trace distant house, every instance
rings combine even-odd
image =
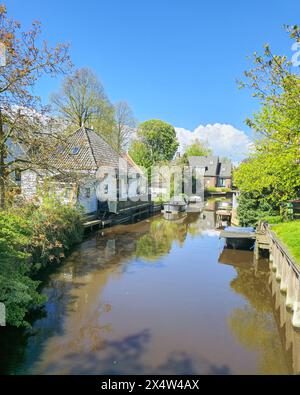
[[[54,164],[60,171],[55,174],[44,173],[28,170],[21,172],[21,193],[25,198],[30,199],[36,195],[40,186],[45,185],[46,178],[50,191],[66,203],[82,206],[86,214],[93,214],[103,212],[110,212],[117,213],[141,205],[147,204],[148,197],[146,188],[142,191],[141,180],[144,176],[139,168],[127,154],[119,154],[98,134],[94,130],[82,127],[67,137],[62,147],[56,147],[51,158],[49,158],[49,163]],[[117,200],[110,199],[109,192],[112,181],[106,168],[113,170],[116,175],[114,183]],[[99,169],[102,173],[99,177]]]
[[[188,158],[189,162],[189,165],[193,168],[197,167],[205,169],[204,178],[205,188],[212,187],[221,187],[232,188],[232,163],[228,160],[222,160],[217,156],[192,156]]]

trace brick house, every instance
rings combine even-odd
[[[205,188],[214,187],[221,187],[232,188],[232,164],[229,160],[225,159],[221,159],[217,156],[192,156],[188,158],[189,164],[192,168],[196,167],[205,169],[204,180]]]

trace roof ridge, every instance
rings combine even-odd
[[[98,168],[97,160],[96,159],[93,148],[90,138],[87,132],[88,128],[87,128],[83,126],[82,129],[83,129],[88,141],[90,150],[92,154],[93,159],[95,164],[95,167]],[[88,129],[91,130],[93,129]]]
[[[105,142],[109,145],[109,147],[113,150],[119,155],[118,151],[115,149],[103,135],[99,133],[99,134],[95,132],[96,131],[92,128],[88,128],[86,126],[86,129],[88,129],[88,130],[93,132],[98,136]]]
[[[79,132],[82,128],[83,127],[78,127],[80,128],[77,128],[73,131],[69,133],[68,133],[66,129],[65,131],[67,135],[67,137],[73,136],[75,133]]]

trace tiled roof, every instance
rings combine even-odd
[[[206,168],[205,175],[206,176],[216,176],[218,175],[218,171],[219,159],[217,156],[192,156],[188,158],[190,167],[202,167]]]
[[[59,147],[50,160],[55,161],[58,166],[64,169],[79,170],[96,170],[101,166],[110,166],[114,168],[118,168],[120,155],[99,135],[94,130],[83,127],[75,131],[75,132],[68,136],[60,150]]]
[[[225,162],[221,162],[220,165],[220,169],[219,176],[225,178],[231,178],[232,174],[232,166],[231,162],[227,162],[227,161]]]

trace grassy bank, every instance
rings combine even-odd
[[[286,246],[299,265],[300,265],[300,220],[294,221],[277,224],[272,226],[272,229],[278,237]]]
[[[17,210],[0,212],[0,302],[5,303],[7,323],[13,326],[28,326],[26,316],[29,311],[39,307],[45,302],[45,298],[39,294],[38,289],[39,282],[33,279],[39,270],[47,265],[60,262],[71,247],[82,240],[81,214],[76,209],[63,205],[56,201],[45,201],[39,208],[31,204]]]

